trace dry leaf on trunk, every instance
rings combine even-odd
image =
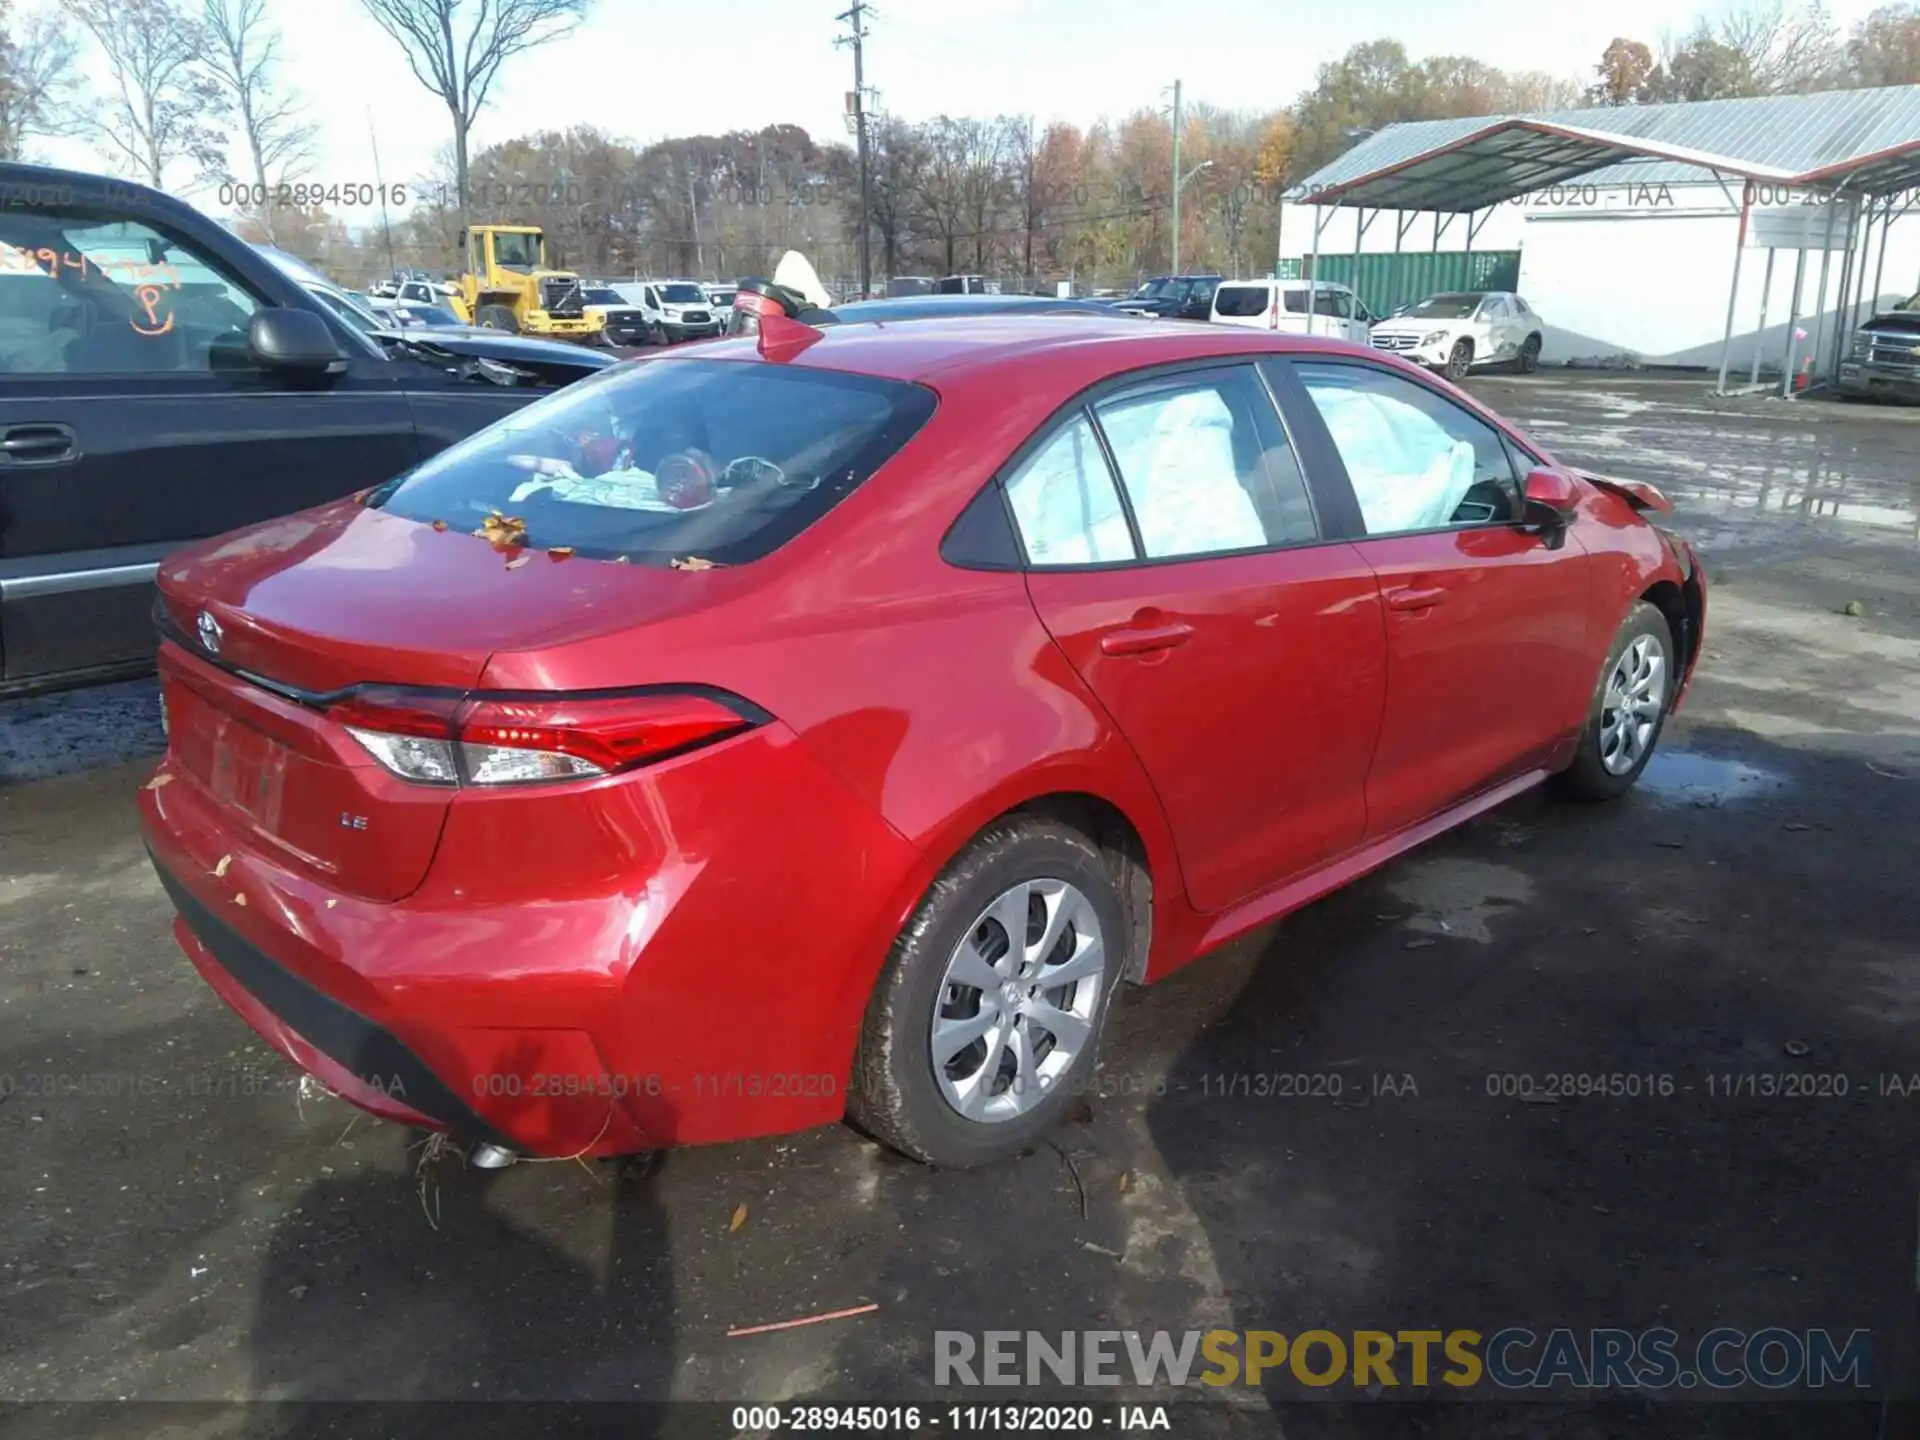
[[[558,561],[572,557],[575,552],[572,546],[559,546],[550,548],[547,552],[551,559]]]
[[[526,526],[524,520],[518,517],[508,517],[495,510],[473,534],[487,540],[499,550],[525,544]]]
[[[156,790],[173,781],[174,777],[171,773],[162,772],[154,776],[144,788],[148,790]]]
[[[746,1203],[740,1203],[733,1213],[729,1228],[730,1232],[738,1231],[746,1221],[748,1213]]]
[[[717,568],[715,562],[701,557],[686,557],[673,559],[671,568],[693,571],[702,571]]]

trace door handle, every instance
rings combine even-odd
[[[1184,623],[1176,622],[1151,628],[1123,628],[1102,636],[1099,644],[1104,654],[1111,656],[1134,655],[1172,648],[1184,643],[1193,634],[1193,627]]]
[[[1391,609],[1404,612],[1422,611],[1439,604],[1446,598],[1447,592],[1444,588],[1426,587],[1403,587],[1388,593],[1387,602]]]
[[[21,466],[59,463],[77,458],[74,434],[68,426],[57,424],[25,424],[11,427],[0,433],[0,466]]]

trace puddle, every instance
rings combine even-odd
[[[1665,803],[1709,807],[1776,794],[1789,784],[1785,776],[1738,760],[1707,756],[1683,749],[1658,749],[1639,778],[1637,789]]]

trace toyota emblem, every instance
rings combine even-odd
[[[223,637],[222,628],[217,619],[210,611],[202,610],[197,617],[197,633],[201,644],[208,653],[215,654],[219,652]]]

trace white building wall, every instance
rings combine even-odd
[[[1542,358],[1548,363],[1629,363],[1719,368],[1738,231],[1738,181],[1724,189],[1711,179],[1701,182],[1573,183],[1505,203],[1484,214],[1471,242],[1473,251],[1521,251],[1520,291],[1547,322]],[[1768,252],[1749,248],[1741,254],[1730,369],[1743,376],[1758,347],[1764,368],[1777,369],[1785,356],[1796,253],[1776,251],[1761,326],[1761,299]],[[1434,249],[1433,213],[1329,211],[1318,240],[1321,254],[1353,253],[1357,220],[1366,216],[1362,252],[1383,253],[1396,250],[1396,220],[1410,222],[1397,247],[1406,251]],[[1842,251],[1832,252],[1824,301],[1818,300],[1821,252],[1809,251],[1801,287],[1799,356],[1811,353],[1818,314],[1826,325],[1817,368],[1827,366],[1836,311],[1852,300],[1856,281],[1841,295]],[[1877,305],[1862,306],[1863,315],[1920,291],[1920,209],[1917,205],[1888,226]],[[1280,255],[1291,260],[1310,254],[1315,207],[1295,204],[1283,211]],[[1761,188],[1753,212],[1823,203],[1817,196]],[[1442,217],[1439,250],[1464,249],[1467,216]],[[1881,248],[1881,227],[1876,223],[1864,281],[1871,293]]]

